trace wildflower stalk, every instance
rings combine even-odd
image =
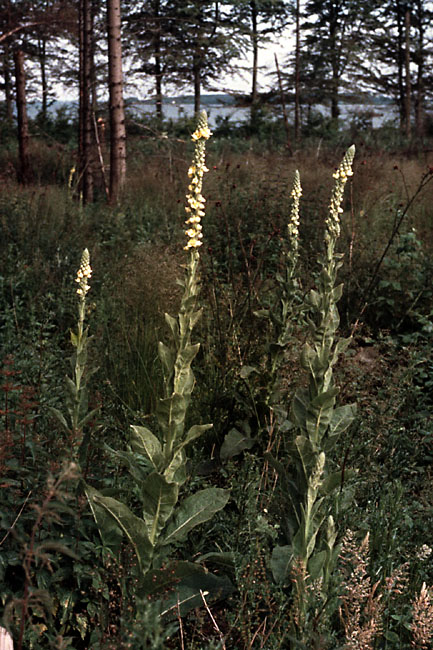
[[[327,515],[326,499],[341,482],[341,472],[329,473],[325,457],[336,443],[340,434],[347,430],[354,418],[355,408],[353,404],[336,406],[337,389],[333,377],[333,368],[340,355],[347,347],[349,339],[338,339],[339,316],[337,306],[342,293],[342,285],[336,284],[338,270],[342,263],[342,255],[334,251],[340,232],[340,216],[345,184],[352,173],[351,168],[355,151],[353,145],[347,152],[334,176],[335,184],[330,203],[325,234],[325,249],[319,261],[321,268],[316,288],[306,298],[310,336],[301,353],[301,366],[308,374],[308,387],[297,389],[291,404],[290,417],[294,433],[288,449],[290,464],[288,468],[272,460],[280,475],[287,500],[287,508],[282,526],[289,544],[275,547],[272,558],[273,576],[280,582],[284,583],[288,580],[292,566],[303,567],[303,571],[297,571],[294,586],[298,611],[293,616],[296,631],[302,634],[306,619],[309,586],[318,579],[325,594],[337,555],[335,525],[332,517]]]
[[[124,533],[135,550],[141,574],[141,589],[144,594],[156,593],[161,582],[167,588],[167,576],[159,567],[168,554],[171,544],[184,541],[192,528],[208,520],[227,503],[229,491],[218,488],[209,488],[196,492],[179,503],[179,492],[187,477],[185,447],[213,425],[194,425],[186,432],[185,421],[195,381],[191,365],[199,349],[199,344],[191,342],[192,332],[201,314],[197,306],[199,291],[199,250],[202,238],[201,220],[204,215],[204,199],[202,195],[202,181],[205,171],[205,143],[211,134],[207,124],[206,112],[200,115],[197,128],[191,137],[195,143],[194,159],[188,172],[189,180],[187,199],[186,244],[184,248],[188,254],[184,279],[179,282],[184,290],[177,319],[167,314],[165,318],[171,333],[170,344],[160,342],[158,350],[164,373],[164,395],[157,406],[156,415],[159,430],[157,436],[147,427],[133,425],[131,429],[130,450],[125,452],[115,452],[127,465],[139,489],[142,517],[138,517],[123,503],[88,486],[86,491],[102,537],[107,541],[114,524]],[[177,591],[174,602],[182,602],[183,578],[199,582],[204,574],[199,565],[191,563],[178,563],[170,569],[169,578],[176,586]],[[189,608],[201,603],[199,588],[193,598],[187,598]],[[207,589],[212,588],[212,580],[216,583],[219,579],[208,574],[206,578]],[[166,600],[163,607],[168,607]]]
[[[99,409],[88,410],[88,394],[86,382],[90,373],[86,371],[88,344],[88,328],[85,328],[86,304],[86,297],[90,288],[88,281],[92,274],[89,252],[87,248],[83,251],[75,282],[79,285],[76,291],[78,298],[78,317],[76,334],[71,331],[71,342],[75,350],[71,358],[72,377],[66,377],[66,404],[67,414],[66,418],[58,409],[51,409],[69,436],[70,440],[71,458],[82,466],[84,465],[87,442],[84,432],[85,425],[93,418]]]
[[[267,408],[271,408],[274,415],[280,423],[287,419],[287,409],[282,406],[281,381],[281,375],[280,370],[288,348],[293,339],[294,329],[302,309],[302,304],[300,296],[300,284],[297,271],[299,255],[299,207],[302,191],[299,173],[296,169],[291,194],[292,202],[289,220],[287,228],[287,249],[284,253],[285,264],[284,273],[276,273],[277,289],[275,302],[268,308],[258,310],[255,315],[268,321],[270,333],[267,348],[267,359],[266,374],[261,374],[257,369],[249,368],[256,371],[264,388],[264,402]],[[244,371],[244,377],[248,382],[249,377]]]
[[[297,268],[299,257],[299,206],[302,193],[299,171],[296,169],[291,195],[292,203],[289,221],[287,228],[288,238],[288,249],[285,254],[285,276],[277,275],[277,279],[279,286],[279,298],[278,307],[271,311],[270,316],[276,331],[276,345],[271,346],[270,352],[271,356],[271,375],[275,382],[286,348],[292,337],[297,309],[296,300],[298,296],[299,284],[297,273]]]

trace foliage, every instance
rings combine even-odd
[[[333,267],[345,289],[338,305],[342,324],[336,322],[337,281],[330,272],[321,219],[327,202],[329,169],[337,154],[326,149],[298,152],[296,160],[252,143],[220,141],[209,156],[206,213],[202,231],[187,223],[187,241],[203,239],[198,266],[188,266],[199,249],[183,251],[181,189],[190,146],[169,137],[135,141],[130,183],[121,207],[108,210],[102,203],[84,208],[72,200],[66,184],[72,163],[65,152],[58,175],[43,177],[63,184],[20,189],[7,174],[2,179],[0,257],[0,346],[2,350],[0,424],[0,547],[1,617],[19,641],[23,620],[22,647],[37,648],[209,648],[354,647],[353,633],[366,634],[375,624],[375,648],[394,650],[431,644],[431,479],[432,385],[430,261],[432,245],[428,194],[419,193],[384,259],[365,311],[344,357],[322,370],[314,365],[318,329],[329,328],[334,342],[329,357],[359,316],[359,298],[368,285],[396,222],[427,168],[416,159],[391,156],[358,148],[355,178],[341,223],[340,250]],[[333,568],[325,589],[309,576],[305,595],[292,587],[306,572],[299,562],[279,585],[274,578],[277,556],[287,563],[291,538],[287,522],[297,520],[288,498],[303,470],[293,439],[309,436],[304,410],[313,389],[321,391],[325,372],[340,395],[331,399],[329,417],[357,401],[357,421],[325,449],[325,474],[336,477],[339,487],[326,498],[315,484],[314,469],[320,456],[308,457],[297,515],[312,502],[310,537],[318,529],[309,570],[322,567],[323,551],[332,546]],[[70,328],[76,319],[76,263],[86,245],[92,252],[92,290],[87,296],[82,335],[89,329],[82,417],[88,400],[86,481],[114,512],[114,501],[146,563],[150,551],[155,556],[144,580],[128,536],[116,535],[108,509],[103,543],[77,476],[78,468],[62,464],[73,457],[64,376],[69,375],[76,387],[84,359],[71,343]],[[172,400],[176,368],[172,351],[192,346],[190,365],[182,419],[170,446],[166,405]],[[295,275],[290,272],[287,223],[292,218],[290,188],[296,167],[302,170],[303,196]],[[182,314],[184,325],[197,317],[199,296],[205,310],[194,327],[202,343],[196,354],[190,327],[181,347],[180,318],[164,317],[164,311]],[[162,478],[156,486],[173,489],[158,518],[149,494],[151,474]],[[298,626],[296,644],[287,617],[301,604],[300,596],[306,597],[304,639]],[[188,435],[200,434],[177,454],[181,470],[167,482],[165,474]],[[196,609],[178,608],[176,593],[180,588],[181,600],[197,594]],[[188,532],[181,519],[201,505],[202,511]],[[183,286],[176,288],[177,265],[187,257]],[[53,415],[53,408],[64,414],[68,432]],[[196,423],[213,421],[212,429],[196,429]],[[334,307],[325,311],[324,296],[332,296]],[[156,551],[149,549],[149,535],[155,533]],[[184,303],[188,286],[195,305]],[[158,363],[157,341],[165,364]],[[55,153],[45,166],[54,169]],[[317,423],[317,411],[306,410]]]

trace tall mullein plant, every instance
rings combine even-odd
[[[299,282],[297,270],[299,255],[299,227],[300,223],[299,210],[300,200],[302,193],[299,171],[296,169],[291,193],[292,203],[287,231],[288,237],[288,248],[285,254],[285,275],[278,274],[277,279],[279,288],[278,303],[270,312],[270,316],[276,335],[276,341],[270,345],[270,365],[272,386],[273,390],[278,381],[280,367],[287,347],[292,340],[295,321],[298,314]],[[271,405],[278,400],[280,394],[274,394],[274,390],[270,394]]]
[[[112,532],[113,524],[125,535],[134,548],[139,564],[144,592],[149,594],[156,591],[160,582],[165,588],[169,585],[160,568],[170,555],[170,545],[185,541],[190,530],[209,519],[226,504],[229,497],[228,491],[218,488],[209,488],[198,491],[179,502],[180,491],[187,478],[185,447],[213,425],[194,425],[186,431],[185,422],[195,382],[191,365],[199,349],[199,344],[191,342],[192,333],[202,311],[197,308],[199,292],[199,248],[203,242],[201,220],[204,215],[205,200],[202,194],[203,175],[207,170],[205,163],[205,144],[211,133],[208,127],[206,113],[200,115],[196,131],[191,135],[196,146],[193,161],[188,171],[189,181],[187,198],[186,243],[185,248],[187,256],[184,279],[180,283],[183,288],[180,310],[176,318],[166,314],[165,318],[171,333],[170,344],[159,343],[159,354],[164,373],[164,395],[159,402],[156,415],[159,430],[156,435],[147,427],[132,425],[128,451],[114,453],[125,463],[137,485],[137,490],[141,503],[141,517],[134,514],[126,504],[89,486],[85,489],[103,540],[109,545],[113,540]],[[191,563],[178,563],[171,569],[170,578],[180,590],[183,579],[194,574],[199,585],[203,574]],[[207,590],[213,588],[206,579]],[[199,589],[195,593],[200,598]]]
[[[269,308],[257,310],[254,315],[267,320],[269,331],[267,349],[266,373],[262,373],[250,366],[243,370],[243,377],[248,381],[249,374],[253,371],[260,377],[261,389],[264,393],[264,401],[267,407],[272,409],[273,413],[280,425],[287,420],[287,410],[285,406],[281,388],[281,367],[284,361],[288,348],[293,341],[294,331],[302,311],[302,299],[300,293],[300,283],[298,275],[299,245],[299,209],[302,192],[299,171],[296,169],[291,194],[291,208],[287,231],[287,248],[284,253],[284,273],[276,273],[276,295],[273,303]]]
[[[51,410],[63,427],[69,438],[70,454],[72,459],[83,467],[85,460],[88,437],[85,430],[87,424],[96,414],[99,409],[88,410],[88,398],[87,381],[91,373],[86,367],[87,363],[89,337],[88,329],[85,325],[87,295],[90,289],[88,282],[92,274],[90,263],[90,255],[87,247],[83,252],[75,280],[78,285],[76,291],[78,298],[78,316],[76,332],[71,331],[71,343],[75,350],[71,358],[72,377],[66,377],[66,415],[57,409],[53,408]]]
[[[339,315],[337,305],[342,293],[342,285],[337,285],[337,273],[342,264],[342,255],[335,251],[340,232],[340,219],[344,190],[347,180],[352,174],[352,166],[355,150],[353,145],[347,152],[334,176],[335,182],[326,222],[325,249],[319,260],[321,268],[316,288],[306,297],[306,309],[309,315],[310,336],[301,353],[301,367],[308,373],[308,386],[297,390],[292,401],[290,413],[292,439],[288,446],[289,466],[285,468],[281,462],[272,461],[279,473],[286,502],[286,511],[281,524],[289,544],[274,548],[272,559],[273,576],[281,583],[287,582],[290,576],[295,591],[294,598],[297,609],[295,619],[297,628],[302,628],[306,613],[308,585],[319,580],[324,594],[337,556],[335,526],[326,499],[341,482],[341,472],[329,473],[327,456],[341,435],[351,424],[355,415],[355,405],[336,406],[336,398],[339,391],[334,382],[333,367],[350,341],[338,337]]]

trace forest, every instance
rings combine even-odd
[[[0,15],[0,650],[429,650],[433,648],[433,103],[433,3],[420,0],[249,0],[218,1],[130,0],[1,0]],[[242,122],[217,117],[210,127],[204,105],[212,92],[229,97],[247,115]],[[164,100],[175,94],[193,97],[194,117],[167,118]],[[373,129],[373,117],[385,102],[396,115]],[[288,49],[265,68],[264,54],[283,42]],[[138,114],[131,97],[152,101],[150,114]],[[70,92],[78,100],[68,108],[57,103]],[[248,89],[239,91],[234,80],[241,70]]]

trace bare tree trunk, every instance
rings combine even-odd
[[[48,88],[46,72],[46,38],[42,38],[38,40],[38,56],[41,74],[42,98],[42,109],[41,111],[43,120],[45,121],[47,117],[48,101]]]
[[[257,5],[255,0],[251,0],[250,4],[251,12],[251,37],[253,57],[252,76],[251,101],[251,115],[250,117],[252,125],[257,117],[258,99],[258,85],[257,83],[258,77],[258,12]]]
[[[10,55],[9,48],[7,44],[4,45],[3,64],[4,86],[5,99],[6,119],[11,125],[13,121],[13,95],[11,79],[10,60]]]
[[[31,174],[30,169],[29,146],[29,135],[26,102],[25,74],[24,67],[24,53],[21,49],[17,49],[14,53],[16,88],[17,121],[18,125],[19,157],[19,167],[18,176],[19,182],[25,184],[29,182]]]
[[[400,130],[403,132],[406,121],[405,114],[405,102],[404,81],[403,77],[404,61],[403,43],[404,39],[403,19],[401,3],[400,0],[396,0],[397,33],[397,65],[398,97],[398,102],[400,118]]]
[[[93,168],[93,146],[94,140],[91,101],[92,73],[93,63],[92,56],[93,18],[92,20],[91,0],[80,0],[79,7],[80,62],[80,101],[79,116],[80,120],[79,131],[79,167],[80,187],[84,203],[92,202],[94,195]]]
[[[201,57],[199,52],[195,52],[193,56],[193,73],[194,95],[194,112],[196,116],[200,113],[201,97]],[[200,46],[197,42],[197,48]]]
[[[159,122],[162,122],[163,117],[162,104],[162,77],[161,54],[161,34],[160,11],[160,0],[155,0],[153,11],[156,24],[153,39],[153,48],[155,63],[155,90],[156,94],[155,98],[156,110],[156,115]]]
[[[332,70],[331,85],[331,117],[334,119],[338,119],[340,114],[339,101],[339,88],[340,84],[339,65],[339,51],[337,45],[338,13],[338,7],[335,7],[331,2],[330,29],[329,33],[331,44],[331,66]]]
[[[406,9],[405,16],[405,79],[406,83],[405,90],[405,131],[407,139],[411,137],[411,92],[410,55],[410,36],[411,18],[409,9]]]
[[[296,0],[296,21],[295,64],[295,114],[294,119],[295,141],[297,144],[300,140],[300,130],[301,126],[300,119],[300,0]]]
[[[109,83],[110,105],[110,203],[117,203],[119,195],[125,183],[126,171],[126,137],[123,92],[122,57],[120,0],[107,0],[108,41],[109,55]]]
[[[425,55],[424,48],[424,39],[425,29],[423,7],[423,0],[417,0],[416,6],[417,10],[418,35],[417,58],[417,76],[416,87],[415,110],[415,126],[417,138],[422,139],[424,135],[424,93],[425,95],[424,78]]]

